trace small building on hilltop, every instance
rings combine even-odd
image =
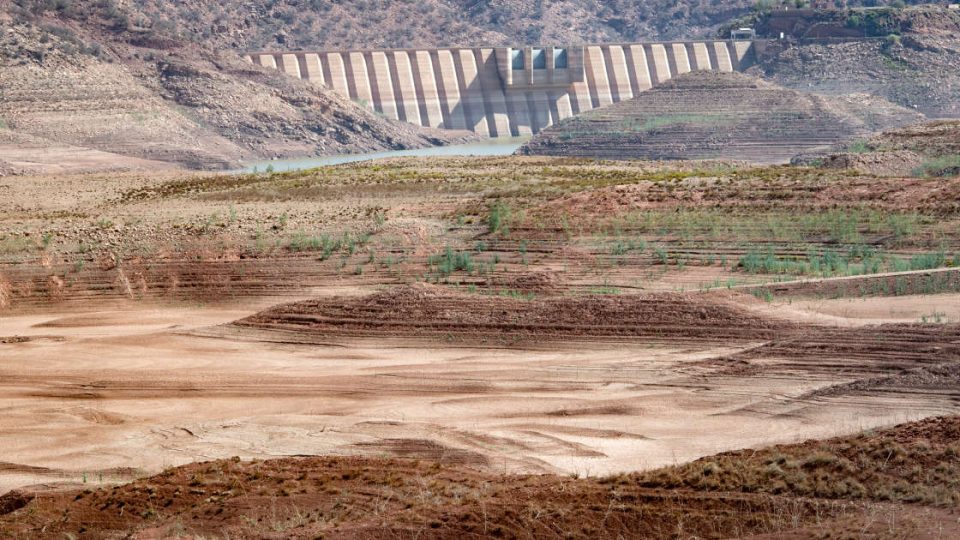
[[[847,0],[812,0],[810,3],[810,8],[820,10],[839,9],[845,9],[847,6]]]

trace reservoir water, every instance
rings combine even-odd
[[[410,150],[386,151],[363,154],[354,154],[301,158],[271,160],[249,163],[240,172],[265,172],[270,166],[274,172],[290,171],[394,157],[460,156],[498,156],[509,155],[516,151],[522,144],[528,141],[530,137],[516,137],[514,138],[498,138],[457,145],[429,147]]]

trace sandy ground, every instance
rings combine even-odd
[[[254,313],[262,304],[242,308],[162,307],[9,316],[0,320],[0,492],[23,485],[54,482],[114,482],[195,461],[239,455],[246,458],[328,454],[400,455],[429,458],[447,454],[460,461],[499,472],[558,472],[592,475],[651,468],[686,461],[720,451],[843,434],[958,410],[947,396],[886,393],[796,399],[817,389],[849,380],[841,376],[784,372],[705,377],[696,363],[762,345],[755,342],[714,344],[637,340],[625,343],[574,343],[522,349],[491,349],[462,346],[418,346],[387,340],[365,340],[350,344],[298,345],[266,342],[220,331],[220,325]],[[832,301],[792,305],[791,309],[851,318],[912,317],[930,305],[930,299],[905,299],[874,305],[868,301]],[[942,297],[946,306],[957,297]],[[776,357],[754,361],[776,363]]]
[[[940,294],[934,295],[891,297],[845,298],[818,300],[807,300],[790,303],[786,308],[798,311],[822,315],[827,320],[837,321],[855,325],[884,323],[889,322],[907,323],[928,322],[954,323],[960,321],[960,294]]]
[[[153,160],[141,159],[88,148],[56,143],[39,139],[31,138],[27,141],[19,140],[14,144],[4,140],[3,133],[0,133],[0,165],[18,174],[69,174],[105,171],[131,170],[146,171],[172,170],[178,168],[176,165]]]
[[[960,294],[936,294],[934,295],[912,295],[857,298],[797,299],[779,300],[769,303],[759,303],[752,305],[751,309],[764,316],[785,318],[802,323],[847,327],[861,327],[870,325],[889,324],[933,323],[942,324],[960,322]]]

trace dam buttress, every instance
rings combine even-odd
[[[617,44],[558,47],[503,47],[365,50],[318,52],[257,52],[243,55],[248,61],[326,87],[386,117],[426,127],[471,131],[492,137],[520,136],[533,134],[564,119],[586,111],[628,99],[675,76],[695,70],[740,71],[753,63],[759,41],[694,41],[689,42]]]

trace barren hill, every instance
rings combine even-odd
[[[710,158],[744,159],[760,162],[784,161],[804,150],[832,144],[886,128],[915,122],[922,118],[920,114],[868,95],[860,95],[830,98],[787,89],[738,73],[693,72],[676,78],[635,98],[572,118],[542,132],[519,151],[524,154],[574,156],[620,159],[677,159]]]
[[[184,39],[162,29],[136,27],[124,17],[138,13],[113,6],[113,16],[102,10],[109,3],[74,0],[72,14],[54,7],[41,7],[24,15],[16,5],[0,9],[0,128],[60,145],[91,149],[136,158],[175,163],[195,168],[227,168],[245,159],[410,148],[459,139],[462,135],[430,131],[383,119],[326,90],[244,62],[234,53]]]
[[[828,44],[809,44],[798,47],[786,44],[774,44],[748,72],[785,86],[819,93],[836,95],[853,92],[867,92],[919,111],[931,117],[960,117],[960,31],[955,37],[931,36],[913,36],[908,38]]]

